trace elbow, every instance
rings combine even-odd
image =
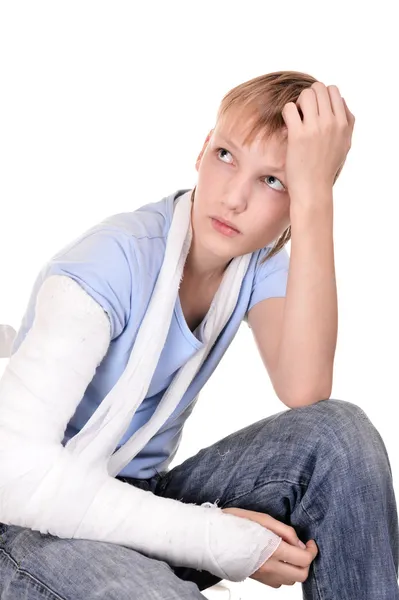
[[[332,381],[325,381],[316,386],[310,386],[301,388],[297,386],[293,389],[284,388],[275,390],[278,397],[284,405],[291,409],[309,406],[330,398],[332,391]]]

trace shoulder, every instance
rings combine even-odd
[[[173,217],[174,204],[178,201],[179,197],[189,190],[184,189],[180,189],[175,192],[163,198],[159,201],[147,203],[142,205],[133,211],[115,214],[110,216],[99,225],[115,228],[122,233],[133,237],[138,240],[145,238],[163,238],[167,237]]]
[[[53,275],[63,275],[71,278],[81,286],[107,313],[111,319],[113,339],[120,334],[128,322],[132,306],[132,298],[137,298],[138,293],[146,298],[150,293],[163,262],[167,236],[173,214],[173,204],[179,196],[179,191],[158,201],[143,205],[134,211],[111,215],[85,232],[62,249],[50,259],[42,270],[41,281]]]

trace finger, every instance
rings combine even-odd
[[[345,108],[341,95],[337,86],[333,85],[328,86],[328,91],[330,98],[333,112],[336,117],[338,122],[341,122],[345,124],[349,124],[346,113]]]
[[[300,582],[304,582],[307,578],[309,574],[309,567],[299,567],[292,565],[288,563],[281,562],[276,566],[274,570],[276,574],[279,581],[285,585],[289,585],[293,583]]]
[[[287,526],[283,524],[279,524],[284,526],[279,528],[280,532],[277,534],[285,541],[290,544],[294,546],[298,546],[304,549],[306,548],[305,544],[300,540],[295,530],[291,527]],[[273,530],[274,532],[274,525]]]
[[[223,512],[246,518],[254,521],[278,535],[288,542],[294,545],[298,545],[300,541],[294,528],[276,519],[270,515],[244,509],[236,508],[223,508]],[[305,548],[304,543],[302,548]]]
[[[286,125],[289,133],[295,132],[298,128],[302,126],[301,118],[297,108],[294,102],[288,102],[284,107],[282,111],[282,115]]]
[[[300,108],[302,112],[303,116],[303,121],[305,125],[316,120],[319,116],[317,100],[316,96],[316,92],[311,88],[305,88],[301,93],[296,103]]]
[[[315,559],[319,552],[318,548],[314,540],[309,540],[306,544],[306,550],[311,553],[312,558],[312,562]]]
[[[301,543],[295,530],[292,526],[289,526],[284,523],[277,520],[269,515],[265,515],[264,524],[265,527],[271,530],[278,535],[285,541],[290,544],[295,546],[299,546],[305,549],[305,544],[300,545]]]
[[[324,118],[329,117],[331,118],[334,114],[329,92],[326,86],[322,82],[316,81],[311,87],[315,94],[318,107],[318,112],[320,117]]]
[[[271,558],[275,560],[288,563],[295,566],[302,567],[308,567],[313,559],[314,549],[312,554],[312,548],[308,548],[304,550],[298,547],[290,545],[283,541],[282,540],[280,544],[273,554]]]

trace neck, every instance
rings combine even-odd
[[[194,228],[190,249],[188,253],[184,267],[185,275],[196,281],[212,283],[216,281],[220,281],[224,274],[224,273],[230,262],[225,260],[210,252],[200,244],[195,235]]]

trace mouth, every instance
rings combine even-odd
[[[228,236],[234,236],[240,234],[241,232],[236,228],[228,221],[226,221],[217,217],[211,217],[212,224],[215,229],[221,233]]]
[[[240,232],[236,226],[231,222],[218,216],[212,215],[211,218],[225,225],[239,233],[241,233]]]

